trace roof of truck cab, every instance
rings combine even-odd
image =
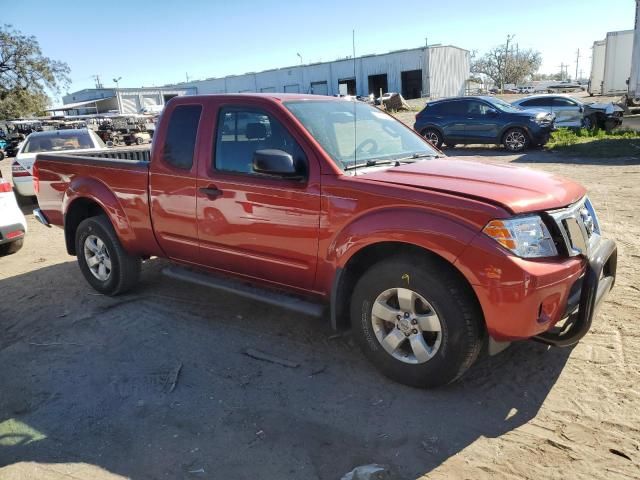
[[[225,94],[213,94],[193,95],[174,97],[175,100],[189,101],[189,99],[193,100],[209,98],[229,98],[233,97],[269,99],[281,102],[292,101],[317,100],[344,101],[350,101],[343,98],[330,96],[310,94],[282,93],[227,93]]]

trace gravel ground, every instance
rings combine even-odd
[[[333,338],[327,323],[214,291],[169,280],[159,273],[165,261],[152,259],[143,266],[142,282],[133,293],[113,299],[95,294],[84,281],[74,260],[65,254],[62,230],[44,228],[28,214],[29,232],[24,249],[0,262],[0,479],[126,478],[305,479],[337,479],[355,466],[375,462],[389,465],[401,478],[538,479],[632,479],[640,476],[640,336],[637,329],[640,268],[638,209],[640,205],[640,159],[597,162],[563,157],[537,150],[514,156],[497,149],[462,148],[447,151],[448,155],[470,156],[555,172],[578,180],[588,187],[606,235],[615,239],[619,248],[618,281],[588,336],[574,349],[551,349],[533,342],[518,342],[496,357],[481,360],[456,385],[433,391],[415,390],[386,380],[363,358],[348,335]],[[249,347],[299,363],[294,369],[250,358],[243,353]],[[10,163],[4,160],[0,166],[6,176]]]

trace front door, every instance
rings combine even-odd
[[[465,100],[466,111],[465,134],[466,138],[471,141],[488,142],[495,141],[500,131],[499,119],[500,113],[495,108],[484,102],[477,100]]]
[[[199,153],[196,147],[199,125],[203,106],[192,104],[179,104],[167,108],[163,114],[169,117],[169,121],[166,130],[158,132],[154,141],[163,146],[162,151],[155,158],[150,171],[149,182],[151,213],[155,235],[161,247],[169,258],[176,260],[197,263],[199,259],[199,253],[196,211],[197,161]]]
[[[562,97],[555,97],[553,100],[552,112],[556,115],[555,125],[561,127],[569,127],[578,128],[582,127],[583,108],[576,102],[568,98]]]
[[[264,107],[249,104],[245,106],[221,106],[210,123],[216,124],[211,159],[199,169],[198,181],[197,204],[201,259],[200,263],[210,267],[279,284],[312,290],[317,262],[320,206],[319,169],[314,157],[303,149],[298,139],[284,127],[283,113]],[[292,179],[256,174],[252,167],[254,151],[267,149],[284,151],[291,154],[303,179]]]

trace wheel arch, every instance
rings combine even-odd
[[[78,226],[85,219],[90,217],[104,214],[110,221],[119,239],[125,248],[127,244],[135,239],[135,234],[125,213],[115,196],[104,184],[94,179],[80,178],[69,186],[68,192],[63,201],[65,242],[69,255],[75,255],[75,237]]]
[[[360,249],[350,256],[344,265],[337,269],[331,293],[331,325],[334,330],[341,330],[349,327],[350,323],[349,309],[350,303],[350,296],[357,281],[369,268],[384,259],[394,256],[404,256],[418,259],[429,259],[439,264],[439,268],[446,269],[458,278],[464,286],[470,296],[478,307],[478,311],[483,312],[480,302],[473,288],[468,280],[455,264],[432,250],[415,244],[398,241],[383,241],[370,244]],[[486,324],[483,313],[481,328],[486,330]]]

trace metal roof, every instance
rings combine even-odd
[[[66,104],[56,107],[48,108],[44,111],[63,111],[72,110],[85,105],[93,104],[114,98],[116,96],[108,96],[110,97],[99,98],[85,101]]]

